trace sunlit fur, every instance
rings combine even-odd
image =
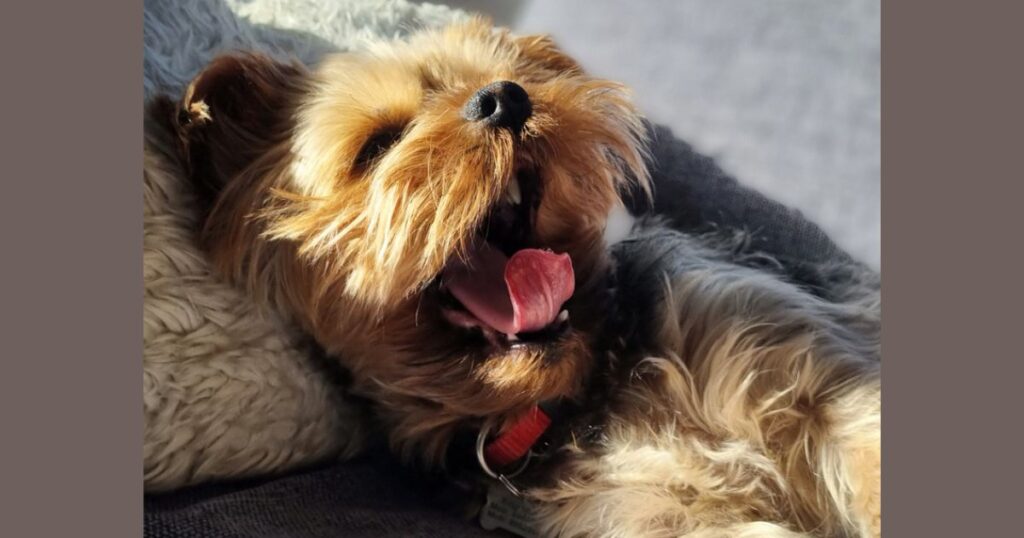
[[[611,300],[606,284],[611,258],[602,238],[607,216],[624,188],[648,189],[643,125],[623,86],[587,75],[546,37],[516,36],[478,19],[328,57],[313,70],[246,53],[218,58],[192,82],[175,117],[183,154],[197,187],[209,200],[201,240],[221,274],[295,319],[352,372],[354,390],[370,399],[395,451],[408,460],[440,466],[454,433],[487,423],[502,427],[538,401],[562,397],[579,401],[604,362],[595,350]],[[620,363],[624,389],[609,400],[604,439],[596,451],[570,443],[560,450],[572,456],[528,495],[544,500],[546,529],[568,536],[760,536],[812,531],[828,535],[878,533],[878,390],[873,373],[853,377],[829,357],[843,353],[873,355],[872,345],[838,348],[830,334],[844,332],[842,321],[800,292],[771,279],[758,283],[750,275],[713,272],[670,281],[663,310],[647,322],[659,335],[654,355]],[[571,254],[577,291],[567,304],[573,329],[564,339],[548,345],[496,351],[441,318],[435,279],[449,261],[464,254],[469,240],[521,166],[537,170],[544,185],[534,230],[537,246]],[[501,79],[515,81],[528,92],[534,111],[520,134],[467,121],[459,114],[465,102],[481,87]],[[359,160],[368,141],[383,132],[402,133],[394,145],[373,160]]]
[[[643,245],[630,252],[646,258],[637,265],[656,267],[663,286],[653,294],[657,321],[650,329],[647,354],[615,358],[629,375],[621,377],[607,404],[609,414],[599,442],[584,446],[570,441],[562,450],[568,455],[546,487],[536,491],[549,529],[587,536],[813,536],[880,536],[880,324],[877,283],[851,282],[842,301],[824,301],[770,275],[733,264],[677,233],[653,227],[630,240]],[[681,268],[657,267],[665,244],[688,251]]]

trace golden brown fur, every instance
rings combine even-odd
[[[475,21],[328,58],[313,71],[250,54],[219,58],[193,81],[176,114],[182,148],[193,178],[210,203],[201,239],[222,274],[293,317],[352,372],[356,390],[372,400],[395,450],[404,457],[439,466],[456,431],[509,422],[539,401],[560,398],[582,401],[595,376],[622,374],[604,415],[602,442],[584,447],[569,440],[559,451],[568,455],[530,495],[543,500],[548,530],[568,536],[759,536],[803,532],[832,535],[878,534],[879,394],[874,371],[844,366],[877,352],[871,343],[848,346],[830,335],[843,332],[841,316],[813,315],[821,306],[790,288],[692,274],[676,277],[668,285],[663,309],[644,322],[658,331],[648,355],[607,362],[598,349],[611,299],[605,285],[611,259],[602,239],[607,216],[629,183],[647,189],[642,122],[621,85],[588,76],[546,37],[518,37]],[[573,329],[560,340],[541,345],[494,349],[441,317],[436,278],[451,259],[466,255],[467,243],[523,168],[537,170],[544,184],[529,244],[571,254],[577,289],[567,305]],[[528,92],[534,111],[520,133],[467,123],[458,112],[477,89],[497,80],[514,80]]]
[[[571,443],[563,450],[570,455],[559,468],[559,475],[533,494],[546,501],[547,521],[553,529],[569,529],[587,536],[791,536],[797,531],[817,536],[880,536],[880,389],[878,373],[880,319],[871,304],[878,299],[874,290],[839,304],[824,301],[765,274],[729,263],[675,233],[652,228],[633,241],[661,245],[667,237],[674,248],[687,250],[682,268],[661,267],[659,273],[672,275],[653,295],[656,324],[645,338],[647,354],[619,359],[629,374],[613,391],[601,441],[585,444]],[[657,246],[644,254],[654,260],[665,254]]]

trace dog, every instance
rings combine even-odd
[[[760,270],[714,238],[681,233],[650,219],[639,220],[631,236],[610,246],[606,236],[609,215],[621,210],[624,197],[651,198],[645,123],[623,85],[590,76],[546,36],[516,35],[478,18],[327,57],[314,69],[252,53],[224,54],[200,72],[170,113],[182,159],[202,201],[201,243],[218,273],[298,324],[349,372],[354,392],[368,399],[393,451],[407,462],[438,469],[467,460],[481,482],[494,479],[534,504],[538,532],[556,536],[880,536],[880,318],[877,288],[854,283],[836,297],[825,297],[770,271]]]

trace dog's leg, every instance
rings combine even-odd
[[[536,492],[550,528],[566,535],[629,536],[797,536],[879,536],[880,530],[880,389],[877,332],[878,318],[870,301],[854,305],[829,304],[767,274],[725,264],[684,271],[669,280],[661,314],[648,322],[655,328],[652,347],[662,356],[645,358],[629,369],[610,406],[609,418],[597,446],[568,448],[575,456],[561,469],[557,479],[558,486]]]
[[[830,474],[823,474],[832,497],[845,504],[850,526],[857,528],[861,536],[881,536],[881,450],[880,427],[880,392],[877,385],[854,389],[828,410],[828,421],[831,425],[830,437],[827,450],[822,451],[823,459],[835,461]]]
[[[877,397],[873,390],[855,391],[816,411],[778,400],[773,404],[767,399],[751,398],[751,387],[735,387],[734,396],[712,403],[702,395],[701,382],[675,360],[651,357],[635,370],[625,397],[617,401],[598,446],[573,447],[574,457],[560,470],[553,487],[535,491],[549,532],[562,536],[879,536],[880,512],[879,446],[877,432]]]
[[[797,528],[826,535],[877,536],[880,531],[880,393],[877,304],[860,298],[856,304],[834,304],[814,297],[796,287],[748,269],[724,265],[712,271],[692,271],[676,277],[666,298],[661,341],[667,356],[674,357],[687,382],[677,383],[657,396],[672,401],[690,417],[691,428],[721,442],[742,442],[755,454],[769,458],[779,475],[771,477],[779,492],[759,491],[786,500],[773,507]],[[736,461],[721,460],[716,463],[734,465]]]

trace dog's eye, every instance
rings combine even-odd
[[[371,135],[364,144],[357,155],[355,162],[355,167],[363,169],[369,167],[373,162],[381,156],[396,143],[399,141],[403,133],[403,128],[395,126],[380,130]]]

